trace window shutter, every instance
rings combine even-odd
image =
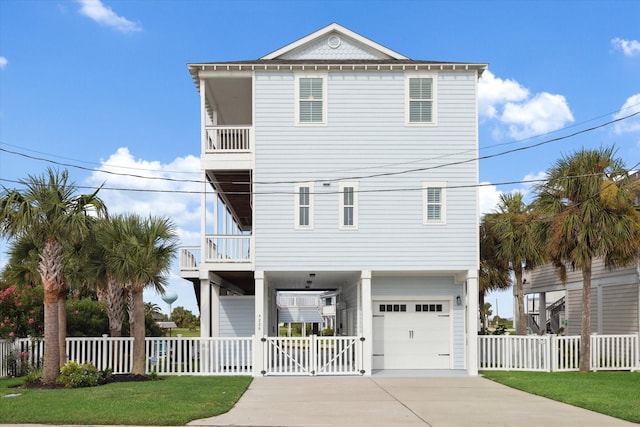
[[[433,78],[411,78],[409,81],[409,121],[418,123],[425,122],[433,122]]]
[[[299,78],[299,121],[303,123],[314,122],[323,122],[323,78]]]

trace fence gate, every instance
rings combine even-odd
[[[310,337],[265,337],[262,341],[264,345],[264,375],[298,375],[302,376],[309,375],[361,375],[362,357],[362,341],[357,337],[319,337],[314,335]]]

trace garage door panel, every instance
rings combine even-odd
[[[437,302],[439,311],[435,311],[436,303],[431,301],[407,302],[405,311],[400,311],[398,302],[386,303],[376,303],[374,321],[374,355],[374,361],[377,368],[390,369],[446,369],[450,368],[451,321],[448,302]]]

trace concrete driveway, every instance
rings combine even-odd
[[[225,426],[295,426],[333,427],[448,426],[547,426],[552,425],[590,427],[638,425],[515,390],[479,377],[421,377],[419,378],[373,377],[257,377],[235,407],[227,413],[216,417],[193,421],[188,425]]]

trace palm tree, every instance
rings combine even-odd
[[[177,237],[173,223],[166,218],[151,217],[144,219],[137,215],[121,215],[111,218],[109,226],[98,237],[105,252],[105,262],[108,270],[118,282],[125,283],[127,287],[131,334],[134,338],[132,374],[145,375],[145,327],[143,290],[148,286],[154,286],[158,292],[163,293],[167,278],[163,274],[167,273],[169,269],[177,248]]]
[[[566,282],[566,264],[582,271],[583,284],[582,301],[580,371],[590,370],[590,342],[591,284],[592,266],[594,258],[603,258],[606,266],[610,268],[627,265],[637,260],[640,243],[640,214],[634,207],[634,193],[631,180],[622,160],[614,158],[615,148],[611,147],[598,150],[581,150],[568,157],[561,157],[549,171],[546,182],[538,186],[536,203],[540,210],[551,217],[545,222],[544,231],[547,243],[546,248],[551,259],[558,268],[561,279]]]
[[[486,216],[486,221],[492,223],[492,233],[496,233],[493,239],[497,239],[496,250],[496,256],[507,262],[515,277],[517,312],[517,335],[526,335],[527,325],[524,310],[523,269],[531,269],[543,262],[544,258],[544,252],[536,233],[536,212],[524,202],[522,192],[501,194],[496,211]]]
[[[80,240],[87,234],[88,224],[94,220],[94,215],[102,215],[106,210],[103,203],[97,196],[98,191],[90,194],[77,195],[77,187],[70,181],[67,170],[60,172],[50,168],[41,176],[29,176],[24,180],[20,180],[23,190],[2,188],[2,196],[0,200],[0,234],[5,237],[19,240],[25,236],[40,236],[33,241],[38,245],[39,262],[38,271],[44,288],[45,342],[42,381],[46,384],[54,383],[59,373],[60,355],[58,311],[58,305],[61,295],[65,295],[67,286],[64,271],[64,245],[69,242]]]
[[[499,241],[496,235],[494,224],[485,216],[482,221],[480,229],[480,261],[479,284],[479,302],[481,325],[485,330],[487,325],[487,317],[485,301],[486,294],[490,291],[508,289],[512,284],[509,266],[509,262],[504,258],[497,256],[497,249]]]

